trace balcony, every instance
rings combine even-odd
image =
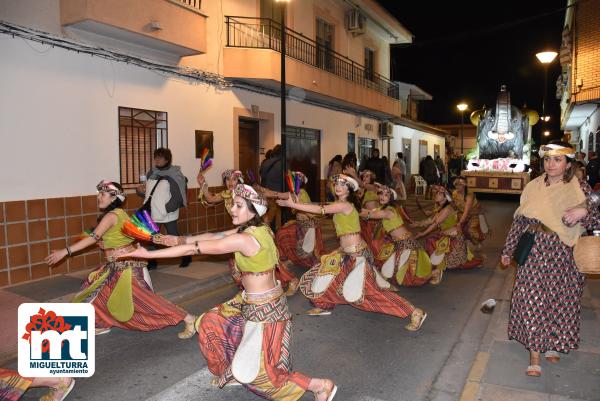
[[[114,47],[123,47],[136,53],[137,50],[161,53],[175,58],[206,53],[206,16],[200,11],[200,0],[60,0],[60,18],[62,26],[68,28],[80,36],[93,42]]]
[[[368,111],[384,118],[397,117],[401,115],[401,104],[398,85],[344,56],[321,45],[297,32],[286,27],[286,83],[291,86],[304,89],[307,99],[332,103],[339,106]],[[280,77],[281,24],[270,19],[226,16],[227,34],[227,46],[224,52],[224,75],[229,78],[237,79],[274,89],[278,88]]]

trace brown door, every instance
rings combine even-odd
[[[313,202],[320,202],[320,188],[320,131],[319,130],[287,126],[285,135],[286,145],[287,169],[294,171],[301,171],[308,177],[308,183],[305,187]]]
[[[239,124],[239,168],[244,175],[245,180],[247,183],[249,178],[247,173],[250,169],[256,178],[258,174],[259,154],[258,150],[259,134],[259,123],[257,120],[241,119],[240,117]]]

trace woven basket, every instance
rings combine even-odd
[[[579,239],[574,249],[574,258],[578,269],[581,273],[590,274],[600,274],[600,236],[584,236]]]

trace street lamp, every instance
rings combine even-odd
[[[277,3],[280,3],[281,18],[280,35],[280,63],[281,67],[280,88],[281,127],[280,128],[281,148],[280,146],[281,154],[281,163],[282,167],[281,182],[281,191],[285,191],[286,183],[286,179],[285,179],[287,168],[287,153],[285,136],[286,126],[286,67],[285,63],[286,53],[286,27],[285,22],[286,4],[290,2],[290,0],[276,0]]]
[[[464,111],[466,111],[468,107],[469,106],[465,103],[461,103],[456,106],[459,111],[460,111],[461,115],[461,129],[460,133],[461,137],[461,159],[464,152]]]
[[[542,107],[542,120],[547,122],[549,120],[549,116],[546,116],[545,110],[545,106],[547,95],[547,85],[548,65],[553,62],[553,60],[557,57],[558,53],[553,51],[543,51],[545,52],[540,52],[536,54],[536,58],[543,64],[544,68],[544,91]]]

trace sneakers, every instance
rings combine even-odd
[[[319,308],[314,308],[312,309],[311,309],[306,313],[310,316],[322,316],[331,315],[333,311]]]

